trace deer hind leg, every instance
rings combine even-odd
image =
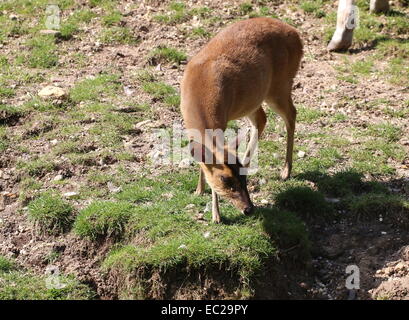
[[[257,146],[258,140],[261,136],[266,124],[267,120],[266,115],[264,111],[261,106],[257,110],[249,115],[247,117],[251,125],[250,134],[250,138],[249,143],[245,152],[243,159],[243,167],[249,167],[250,163],[251,157],[254,153],[255,147]]]
[[[285,165],[281,172],[281,178],[284,180],[288,179],[291,173],[292,167],[293,150],[294,142],[294,137],[296,117],[296,110],[294,106],[290,95],[286,97],[278,99],[274,99],[268,102],[270,107],[281,116],[284,121],[286,126],[287,136],[287,143]]]
[[[387,0],[371,0],[370,3],[370,10],[372,13],[376,13],[385,12],[389,11],[389,1]]]

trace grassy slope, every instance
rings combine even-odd
[[[34,14],[49,2],[19,0],[0,3],[0,12],[17,13],[17,20],[10,19],[9,14],[0,15],[0,23],[5,26],[0,33],[0,40],[10,51],[0,52],[1,75],[0,80],[0,152],[18,154],[14,164],[20,174],[19,193],[21,203],[30,203],[28,215],[44,230],[57,233],[69,230],[91,241],[104,241],[107,237],[116,243],[101,264],[101,271],[108,271],[124,279],[133,274],[131,283],[120,285],[120,297],[149,298],[151,274],[183,270],[187,274],[192,270],[210,270],[221,267],[238,280],[238,296],[248,297],[254,294],[254,279],[282,251],[295,247],[294,258],[308,261],[309,241],[303,220],[337,218],[345,209],[358,219],[377,219],[380,212],[394,222],[408,219],[408,202],[399,195],[392,194],[380,181],[393,180],[399,167],[407,158],[407,151],[400,140],[407,131],[404,121],[408,118],[408,95],[401,101],[372,100],[363,104],[350,97],[344,97],[344,104],[371,114],[375,109],[380,115],[381,123],[366,123],[356,126],[341,108],[332,113],[321,110],[315,103],[303,103],[299,108],[296,151],[307,151],[307,157],[295,157],[294,179],[284,182],[277,180],[277,169],[282,165],[284,150],[282,123],[272,112],[268,111],[269,123],[265,138],[260,145],[259,172],[249,180],[257,204],[263,199],[277,204],[260,210],[255,217],[243,217],[227,203],[222,203],[223,225],[209,225],[210,213],[200,216],[210,196],[198,197],[192,194],[196,181],[196,172],[192,170],[162,167],[158,170],[150,161],[143,159],[142,170],[132,171],[132,165],[138,156],[126,147],[125,141],[136,134],[135,124],[146,119],[158,119],[161,112],[178,115],[179,95],[166,74],[176,67],[178,75],[182,74],[181,64],[186,60],[185,42],[154,47],[145,52],[136,72],[129,74],[109,63],[91,78],[79,77],[67,89],[69,98],[61,101],[45,101],[36,96],[36,90],[58,73],[69,74],[71,69],[81,69],[94,62],[92,56],[68,50],[69,46],[96,41],[107,47],[130,47],[144,44],[125,23],[124,8],[109,0],[94,0],[84,7],[71,0],[56,1],[64,11],[60,37],[39,35],[45,19]],[[377,76],[388,85],[403,87],[408,86],[408,45],[403,36],[409,32],[407,10],[397,9],[389,16],[374,16],[361,9],[361,28],[356,31],[355,49],[370,46],[375,48],[362,59],[346,54],[339,56],[334,69],[341,86],[360,83]],[[162,5],[159,13],[149,17],[155,25],[165,25],[191,41],[207,39],[223,23],[215,8],[200,6],[189,8],[179,2]],[[333,32],[335,15],[325,0],[319,7],[315,1],[289,1],[288,8],[318,20],[325,27],[320,35],[324,39]],[[231,12],[235,20],[250,16],[276,16],[292,24],[298,25],[286,12],[269,10],[268,1],[236,4]],[[79,186],[76,199],[51,201],[45,190],[61,193],[76,180]],[[192,29],[181,27],[183,23],[192,21],[196,15],[201,22]],[[131,85],[137,93],[128,97],[124,92],[123,85]],[[17,118],[25,119],[16,131],[10,124]],[[343,200],[334,204],[328,203],[323,196],[336,197]],[[52,181],[57,172],[65,172],[69,169],[62,180]],[[165,75],[148,64],[165,65]],[[115,195],[110,191],[110,184],[123,190]],[[33,93],[17,103],[24,90]],[[88,34],[86,27],[94,28],[97,32]],[[39,151],[42,144],[48,146],[46,152]],[[332,124],[314,131],[322,123]],[[363,175],[369,175],[371,181],[364,181]],[[6,280],[14,273],[4,273]],[[306,60],[313,59],[307,50]],[[40,297],[53,297],[41,292]],[[19,285],[26,281],[15,281]]]
[[[91,299],[94,297],[94,293],[85,285],[81,284],[72,277],[60,276],[58,278],[59,284],[63,288],[56,288],[56,282],[52,280],[48,281],[46,276],[40,276],[36,275],[31,272],[18,267],[14,262],[0,255],[0,300],[76,300]]]

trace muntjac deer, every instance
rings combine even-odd
[[[293,80],[299,68],[303,52],[302,43],[296,29],[278,20],[269,18],[253,18],[232,24],[215,36],[187,65],[181,85],[181,109],[193,156],[200,166],[199,180],[196,193],[203,194],[205,178],[212,190],[212,220],[217,223],[221,221],[218,202],[218,195],[225,197],[246,215],[251,214],[254,208],[247,189],[246,176],[241,174],[242,165],[238,160],[236,149],[227,145],[220,149],[214,150],[214,139],[206,133],[209,129],[225,131],[228,121],[246,117],[251,125],[250,141],[245,154],[245,162],[266,124],[266,115],[260,104],[264,101],[285,120],[287,132],[287,146],[285,166],[280,177],[287,180],[291,171],[296,112],[291,96]],[[210,155],[211,161],[204,160]],[[233,157],[235,161],[227,161]]]

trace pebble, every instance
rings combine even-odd
[[[53,181],[61,181],[63,178],[64,177],[60,174],[56,176],[53,178]]]
[[[305,152],[300,150],[297,154],[298,158],[304,158],[306,154]]]
[[[334,203],[339,203],[340,201],[340,199],[336,198],[325,197],[325,199],[327,202]]]
[[[194,162],[193,160],[189,158],[184,158],[186,159],[182,159],[179,163],[178,167],[181,168],[186,168],[190,167],[193,163]]]
[[[59,35],[60,33],[60,32],[56,30],[46,29],[44,30],[40,30],[40,34],[49,35]]]
[[[108,182],[107,185],[108,188],[111,193],[118,193],[123,189],[120,187],[116,187],[112,182]]]
[[[68,198],[73,198],[79,195],[78,194],[77,192],[67,192],[63,194],[63,197]]]

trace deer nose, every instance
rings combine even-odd
[[[254,208],[254,206],[253,205],[246,207],[243,211],[243,212],[245,215],[249,215],[253,212]]]

